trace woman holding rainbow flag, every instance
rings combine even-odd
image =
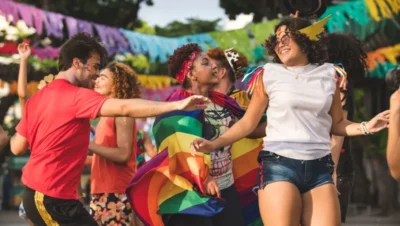
[[[335,66],[329,63],[325,45],[318,35],[323,31],[323,27],[328,18],[311,25],[309,21],[299,18],[288,18],[282,20],[275,28],[275,34],[266,41],[266,47],[270,55],[274,57],[275,63],[267,63],[264,67],[257,69],[251,78],[249,90],[253,92],[252,99],[244,117],[236,123],[225,133],[215,140],[211,141],[201,138],[192,141],[192,153],[197,156],[197,152],[208,153],[232,143],[250,134],[257,127],[257,119],[261,118],[265,111],[268,116],[263,151],[259,152],[258,195],[261,216],[264,226],[298,226],[301,222],[301,226],[336,226],[341,224],[339,204],[336,190],[331,177],[334,167],[330,151],[330,133],[339,136],[351,136],[366,135],[378,132],[388,126],[389,112],[384,112],[379,114],[369,122],[355,123],[349,121],[343,117],[340,99],[340,86],[335,79],[336,73],[340,73],[340,83],[345,83],[345,74],[335,71]]]
[[[203,52],[197,44],[188,44],[176,49],[168,61],[170,74],[176,78],[184,88],[175,92],[169,97],[169,101],[177,100],[196,94],[206,96],[212,101],[204,111],[195,111],[187,113],[178,111],[158,117],[154,124],[153,131],[160,153],[140,168],[128,188],[127,194],[137,215],[148,225],[164,225],[169,226],[190,225],[213,226],[230,226],[257,225],[261,222],[259,216],[257,198],[252,189],[256,186],[256,180],[257,166],[256,157],[260,149],[260,144],[257,140],[247,139],[217,149],[211,154],[200,154],[193,157],[190,152],[190,142],[199,137],[214,139],[220,136],[239,119],[243,116],[244,110],[230,97],[218,92],[210,91],[218,82],[217,69],[207,54]]]

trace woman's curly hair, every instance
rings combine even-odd
[[[175,49],[174,53],[170,56],[168,60],[168,64],[169,76],[176,79],[176,75],[179,71],[181,67],[181,66],[185,60],[188,60],[191,54],[196,51],[201,51],[201,49],[199,45],[194,43],[191,43],[187,44],[182,46],[182,47]],[[191,86],[190,83],[189,79],[185,78],[182,85],[185,89],[189,88]]]
[[[233,68],[230,65],[227,58],[226,57],[223,49],[218,47],[216,48],[210,49],[206,52],[209,57],[217,61],[218,61],[218,66],[221,67],[226,68],[228,71],[229,78],[231,82],[235,82],[238,79],[244,76],[245,68],[249,66],[248,62],[247,57],[242,54],[240,54],[234,49],[230,49],[232,50],[230,51],[240,55],[239,56],[237,62],[232,62]]]
[[[294,18],[290,17],[282,20],[279,24],[275,26],[275,33],[280,26],[286,25],[287,29],[286,31],[290,33],[291,40],[297,43],[300,48],[307,56],[310,63],[320,65],[328,61],[327,48],[324,40],[314,41],[310,40],[308,36],[298,31],[312,24],[308,20],[301,18]],[[275,47],[277,42],[276,35],[272,35],[265,41],[264,46],[267,50],[269,55],[274,58],[274,62],[278,63],[282,63],[275,51]]]
[[[363,48],[361,41],[355,36],[350,34],[331,33],[323,37],[326,39],[328,50],[329,62],[336,64],[341,63],[349,76],[353,80],[358,80],[363,79],[368,66],[367,65],[367,55]]]
[[[121,99],[140,98],[141,96],[140,83],[136,74],[132,68],[127,65],[123,63],[112,62],[105,67],[110,70],[110,71],[113,75],[114,83],[114,92],[116,96],[116,98]]]

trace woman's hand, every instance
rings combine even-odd
[[[22,43],[20,44],[19,44],[17,48],[18,50],[18,52],[21,58],[21,60],[27,60],[31,54],[31,49],[28,43]]]
[[[390,110],[385,110],[387,111],[382,112],[377,115],[367,123],[366,127],[367,127],[368,132],[373,133],[379,132],[380,131],[388,127],[389,125]]]
[[[204,184],[205,189],[207,194],[210,195],[214,196],[215,194],[219,199],[221,196],[220,190],[219,188],[216,181],[212,176],[208,176],[208,177]]]
[[[214,151],[216,149],[214,144],[212,141],[208,141],[208,140],[202,138],[198,138],[193,141],[190,146],[192,156],[196,154],[196,152],[201,152],[206,153]]]

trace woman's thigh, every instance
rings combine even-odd
[[[285,181],[280,181],[274,182],[268,184],[263,188],[258,191],[259,204],[261,216],[264,226],[299,226],[302,206],[302,202],[300,193],[297,187],[293,184],[289,182]]]
[[[302,216],[302,226],[318,226],[322,225],[327,226],[340,226],[341,224],[340,209],[338,197],[336,189],[334,184],[329,183],[316,187],[302,195],[303,204],[302,202],[303,209]]]

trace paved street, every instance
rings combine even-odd
[[[348,220],[348,223],[342,225],[345,226],[399,226],[400,224],[400,212],[397,213],[397,214],[390,217],[371,217],[364,214],[357,216],[350,217]],[[18,214],[15,210],[14,212],[8,211],[0,211],[0,226],[24,226],[28,225],[26,222],[18,217]]]
[[[28,225],[25,221],[18,217],[18,211],[1,211],[0,209],[0,225],[3,226],[24,226]]]
[[[372,217],[365,214],[359,216],[355,216],[348,218],[347,224],[343,224],[343,226],[399,226],[400,224],[400,213],[397,213],[396,215],[388,217]]]

